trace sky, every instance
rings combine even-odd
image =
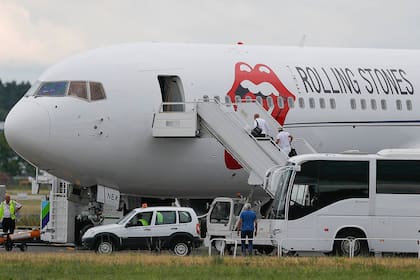
[[[5,81],[34,81],[47,68],[62,59],[82,51],[109,45],[130,42],[148,42],[153,41],[166,42],[235,44],[240,41],[246,44],[258,45],[301,46],[365,48],[387,48],[420,49],[420,43],[420,1],[415,0],[243,0],[67,0],[0,0],[0,80]]]

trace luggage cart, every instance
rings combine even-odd
[[[3,245],[6,251],[12,251],[13,248],[19,248],[22,252],[27,250],[27,246],[26,241],[35,240],[33,239],[39,238],[41,233],[39,229],[35,229],[33,230],[27,230],[18,232],[11,234],[2,234],[0,237],[0,245]]]

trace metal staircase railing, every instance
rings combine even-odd
[[[248,183],[251,185],[263,185],[268,170],[274,166],[284,166],[288,159],[288,155],[284,154],[272,139],[280,126],[276,120],[266,111],[260,103],[253,101],[246,100],[242,103],[221,103],[219,99],[206,99],[194,102],[162,103],[159,112],[155,113],[153,128],[153,137],[197,137],[200,126],[206,128],[211,135],[221,143],[224,147],[249,173]],[[269,128],[269,135],[273,137],[256,138],[251,135],[250,132],[253,125],[255,112],[259,114],[261,118],[265,119]],[[295,138],[293,146],[297,147],[298,153],[313,153],[316,151],[303,139],[299,138]],[[183,103],[184,112],[163,110],[172,104],[178,105]],[[267,193],[273,198],[275,189],[266,189]]]

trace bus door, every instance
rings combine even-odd
[[[313,213],[315,209],[316,197],[316,185],[306,184],[300,184],[295,181],[290,192],[290,197],[288,201],[287,226],[287,236],[286,249],[294,251],[313,249],[313,244],[318,244],[310,239],[314,238],[314,231],[316,219]]]

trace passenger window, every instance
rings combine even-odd
[[[231,104],[232,102],[231,103],[231,98],[229,96],[225,96],[225,103],[227,104]]]
[[[362,110],[366,110],[367,108],[367,103],[365,99],[361,99],[361,108]]]
[[[300,108],[304,108],[305,106],[304,100],[301,96],[298,100],[299,106]]]
[[[312,109],[316,108],[315,107],[315,102],[314,98],[309,98],[309,107]]]
[[[320,98],[319,101],[320,107],[321,109],[325,109],[326,107],[326,103],[324,98]]]
[[[87,93],[86,82],[76,81],[78,82],[70,82],[70,85],[68,95],[70,96],[74,96],[88,100],[87,99]]]
[[[274,104],[273,101],[272,97],[270,96],[268,97],[267,98],[267,103],[270,109],[271,108],[272,108]]]
[[[284,107],[284,102],[283,97],[279,96],[277,99],[277,102],[280,109],[283,109]]]
[[[407,100],[406,102],[407,110],[410,111],[412,110],[412,105],[411,100]]]
[[[397,110],[402,110],[402,104],[401,100],[396,100],[396,106]]]
[[[382,110],[386,110],[387,108],[386,100],[382,99],[381,100],[381,108]]]
[[[371,99],[371,106],[372,110],[376,110],[377,108],[376,100],[375,99]]]
[[[157,225],[168,224],[175,224],[176,222],[176,212],[174,211],[157,211],[156,214],[155,224]]]
[[[36,96],[49,96],[58,97],[65,96],[66,94],[68,82],[64,81],[60,81],[62,82],[47,82],[43,83],[41,87],[39,89],[36,94]]]
[[[147,226],[151,225],[151,221],[153,212],[142,212],[138,213],[129,221],[127,225],[131,227],[134,226]]]
[[[237,95],[235,97],[235,103],[237,103],[237,104],[241,103],[241,97]]]
[[[354,110],[356,109],[356,100],[355,99],[351,99],[350,101],[351,109]]]
[[[179,211],[179,222],[182,223],[190,223],[192,220],[190,213],[186,211]]]
[[[104,88],[101,83],[90,82],[89,84],[90,88],[90,100],[94,101],[95,100],[105,99],[105,93]]]
[[[262,105],[263,104],[263,100],[261,96],[257,96],[256,99],[258,103]]]
[[[412,160],[377,160],[377,193],[388,194],[420,194],[420,174],[418,171],[420,168],[420,161]]]
[[[248,103],[252,102],[252,100],[251,96],[246,96],[245,99],[246,103]]]
[[[335,109],[336,107],[336,103],[334,98],[330,98],[330,105],[331,109]]]
[[[288,97],[287,100],[287,101],[289,108],[294,108],[294,99],[292,97]]]

